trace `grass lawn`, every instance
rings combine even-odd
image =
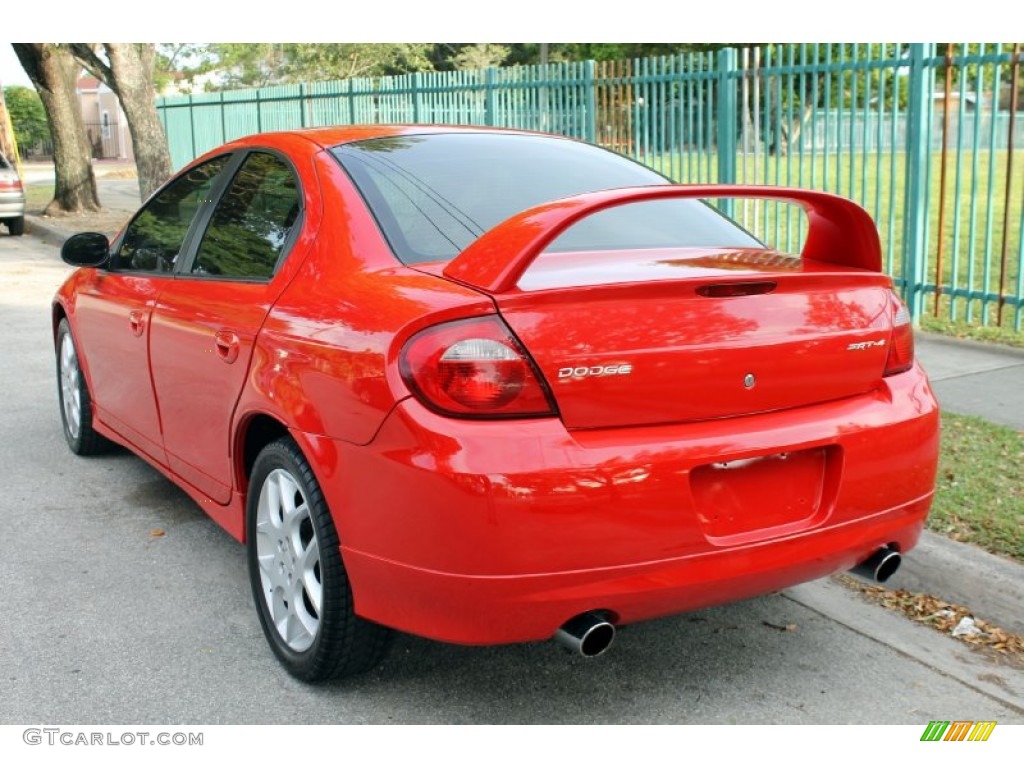
[[[29,212],[37,211],[43,208],[53,199],[54,189],[54,185],[33,185],[25,187],[26,201],[26,207]]]
[[[974,543],[992,552],[1024,561],[1024,435],[1013,429],[992,424],[980,418],[943,413],[942,444],[936,494],[928,526],[931,530],[958,540]]]
[[[1024,348],[1024,332],[1016,331],[1011,327],[986,326],[974,325],[959,321],[954,321],[944,317],[935,317],[930,314],[920,317],[920,326],[923,330],[955,337]]]

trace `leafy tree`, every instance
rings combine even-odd
[[[185,90],[189,89],[191,76],[203,72],[213,57],[208,45],[189,43],[157,43],[154,62],[153,80],[156,93],[162,93],[172,82],[180,86],[184,85]]]
[[[23,150],[36,146],[50,138],[50,133],[43,104],[39,96],[33,89],[22,86],[12,85],[4,88],[4,99],[13,124],[16,141]]]
[[[67,45],[48,43],[12,43],[14,50],[42,100],[53,141],[55,174],[54,200],[49,203],[44,212],[77,212],[101,209],[91,161],[90,147],[85,132],[81,112],[75,90],[76,82],[80,67]]]
[[[458,70],[472,70],[488,68],[502,65],[508,57],[511,50],[509,46],[492,43],[468,44],[454,55],[452,61]]]
[[[201,62],[185,72],[191,77],[213,71],[221,72],[220,88],[256,87],[370,76],[391,75],[433,69],[429,55],[432,48],[430,44],[410,43],[371,44],[367,43],[212,43],[203,47],[199,57]]]

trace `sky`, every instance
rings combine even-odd
[[[21,85],[31,87],[31,82],[23,70],[17,57],[10,43],[0,43],[0,82],[3,86],[16,85]]]

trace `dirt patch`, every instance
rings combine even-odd
[[[131,169],[122,169],[107,171],[97,172],[96,176],[108,179],[133,179],[137,178],[137,171],[132,167]]]

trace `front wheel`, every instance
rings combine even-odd
[[[247,503],[247,543],[250,580],[261,625],[271,648],[290,674],[309,683],[366,672],[384,658],[391,631],[355,616],[351,589],[340,555],[338,538],[323,494],[308,462],[292,439],[284,437],[266,446],[257,458],[251,475]]]
[[[75,344],[67,318],[59,323],[56,342],[57,353],[56,360],[60,409],[64,435],[67,443],[72,452],[78,455],[91,455],[103,452],[111,444],[92,428],[92,403],[85,379],[82,373]]]

